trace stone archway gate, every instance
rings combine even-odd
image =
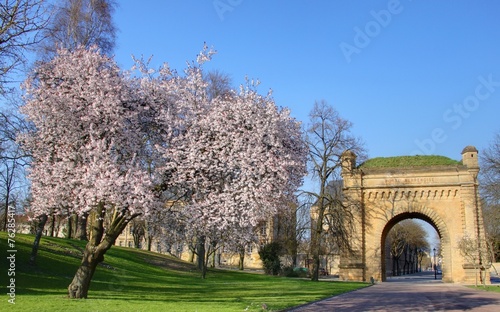
[[[344,199],[349,202],[356,212],[354,233],[352,239],[353,253],[341,255],[339,270],[341,279],[348,280],[367,281],[371,279],[385,281],[384,248],[386,234],[395,223],[408,218],[418,218],[429,222],[437,231],[441,240],[441,254],[442,278],[444,282],[475,283],[478,264],[488,259],[478,259],[475,265],[462,256],[458,248],[458,241],[466,235],[476,240],[479,251],[485,247],[485,236],[481,208],[479,200],[477,175],[479,171],[477,148],[468,145],[462,152],[462,162],[457,162],[445,157],[440,158],[448,162],[435,161],[428,163],[432,156],[411,156],[390,158],[394,160],[402,160],[406,164],[384,163],[373,166],[369,165],[370,161],[357,167],[355,154],[349,150],[342,154],[342,171]],[[486,280],[489,284],[489,274],[486,269]]]

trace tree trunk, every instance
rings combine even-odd
[[[244,248],[240,250],[239,255],[239,264],[238,266],[239,270],[244,270],[244,260],[245,254],[245,250]]]
[[[76,273],[71,283],[68,287],[69,298],[76,299],[80,299],[87,298],[91,280],[98,264],[104,261],[104,254],[111,248],[119,234],[123,231],[129,222],[140,214],[126,215],[122,212],[115,211],[110,224],[106,230],[106,234],[104,234],[104,224],[105,210],[103,204],[99,204],[96,208],[97,212],[96,217],[91,226],[91,238],[88,242],[85,249],[81,264]]]
[[[205,245],[205,240],[206,240],[205,236],[202,236],[198,238],[196,249],[197,249],[197,266],[200,271],[201,271],[202,275],[202,279],[205,279],[206,275],[206,271],[205,252],[206,254]]]
[[[320,203],[318,209],[318,217],[316,221],[314,232],[312,239],[312,245],[313,249],[312,253],[313,257],[313,270],[311,276],[311,281],[318,281],[319,279],[320,256],[321,252],[321,238],[323,231],[323,220],[326,207],[324,205],[322,201],[324,199],[320,199]],[[320,194],[324,194],[322,190]],[[319,198],[323,198],[323,195]]]
[[[54,237],[55,223],[55,213],[52,213],[51,224],[50,237]]]
[[[397,257],[395,258],[396,262],[396,276],[400,276],[401,275],[400,262],[400,257]]]
[[[67,221],[67,230],[66,237],[67,239],[71,239],[73,236],[73,226],[72,228],[73,222],[73,216],[72,214],[68,214]]]
[[[406,254],[404,254],[405,258],[404,256],[403,262],[402,275],[406,275],[406,262],[407,264],[406,258]]]
[[[396,259],[393,255],[392,258],[392,276],[396,276]]]
[[[91,242],[87,243],[82,262],[75,275],[71,283],[68,287],[69,294],[69,298],[74,299],[80,299],[87,298],[91,280],[98,264],[103,261],[103,254],[96,252],[92,252],[95,248]]]
[[[314,281],[318,281],[319,279],[319,271],[320,261],[319,252],[317,252],[315,251],[313,255],[313,268],[311,276],[311,280]]]
[[[148,234],[146,237],[147,237],[147,250],[150,251],[151,251],[153,239],[153,236]],[[158,250],[157,251],[158,253]]]
[[[8,187],[6,187],[5,202],[5,211],[4,216],[3,231],[6,232],[7,232],[8,215],[10,214],[8,212],[9,208],[10,192],[10,188]],[[7,170],[7,175],[8,173],[8,168]]]
[[[45,213],[39,217],[39,220],[37,224],[37,228],[34,243],[33,242],[32,252],[30,257],[29,264],[33,266],[36,265],[36,258],[39,247],[39,245],[43,231],[45,225],[47,221],[48,217]]]
[[[88,239],[87,232],[87,225],[89,213],[84,213],[81,217],[77,218],[76,227],[77,225],[77,231],[75,237],[80,240],[85,241],[89,240]]]
[[[295,249],[293,254],[292,257],[292,268],[298,267],[297,266],[297,249]]]

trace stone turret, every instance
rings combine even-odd
[[[353,168],[354,170],[356,166],[356,159],[357,157],[355,153],[350,150],[347,150],[343,152],[341,156],[342,167],[342,171],[345,172],[352,172]]]
[[[478,155],[478,150],[473,146],[466,146],[463,150],[461,154],[462,154],[462,161],[463,165],[467,167],[469,169],[475,170],[479,170]]]

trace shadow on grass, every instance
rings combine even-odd
[[[193,264],[171,257],[139,250],[113,246],[105,256],[105,263],[97,268],[89,290],[89,300],[103,300],[117,303],[111,307],[123,306],[119,301],[127,302],[138,301],[178,303],[190,307],[189,303],[212,303],[216,304],[233,303],[267,302],[276,306],[295,305],[364,287],[367,284],[334,282],[317,283],[304,280],[268,276],[237,271],[217,270],[209,270],[207,279],[203,280]],[[42,237],[36,268],[27,264],[34,236],[20,234],[16,241],[19,251],[17,267],[19,274],[17,284],[18,294],[30,299],[34,303],[52,298],[51,304],[62,307],[66,301],[60,301],[56,298],[67,298],[67,288],[80,263],[81,252],[87,242]],[[5,234],[0,233],[0,242],[6,238]]]

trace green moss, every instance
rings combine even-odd
[[[458,165],[462,163],[444,156],[432,155],[417,155],[415,156],[407,156],[385,157],[379,157],[370,159],[365,162],[358,167],[363,168],[377,168],[400,167],[430,166],[449,165]]]

